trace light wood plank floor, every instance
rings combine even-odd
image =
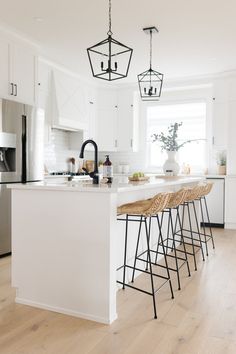
[[[0,259],[0,354],[101,354],[207,354],[236,354],[236,231],[229,231],[215,230],[216,250],[210,252],[208,259],[203,263],[199,254],[198,261],[198,271],[194,273],[191,263],[192,275],[189,279],[183,266],[182,271],[182,290],[178,292],[175,281],[175,300],[170,299],[168,286],[162,288],[157,295],[158,313],[158,320],[153,320],[152,301],[150,297],[130,289],[118,291],[118,311],[119,319],[110,326],[95,323],[14,303],[15,290],[10,287],[10,258]]]

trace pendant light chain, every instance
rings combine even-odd
[[[152,69],[152,30],[150,30],[150,69]]]
[[[112,36],[113,32],[112,34],[111,27],[111,0],[109,0],[109,31],[107,32],[108,36]]]

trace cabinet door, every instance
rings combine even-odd
[[[16,85],[14,89],[14,99],[17,101],[28,104],[33,105],[35,104],[35,75],[36,69],[35,71],[36,60],[35,53],[27,47],[20,45],[15,44],[10,46],[10,59],[11,63],[10,78],[10,82],[12,82]]]
[[[127,102],[118,102],[118,106],[117,125],[117,147],[118,151],[132,151],[133,143],[133,106],[132,101],[127,100]]]
[[[86,139],[91,139],[96,141],[97,136],[96,135],[96,103],[91,101],[88,104],[88,128],[86,131],[86,135],[85,133]]]
[[[225,227],[231,229],[236,229],[236,208],[234,207],[236,198],[236,177],[227,176],[225,182],[226,187],[225,190],[225,223],[226,223]]]
[[[108,152],[113,151],[117,151],[117,97],[116,90],[106,89],[102,89],[98,91],[97,104],[97,109],[96,126],[98,145],[99,150]]]
[[[224,183],[225,185],[224,179],[211,179],[207,178],[208,183],[209,182],[213,182],[213,186],[212,190],[206,197],[209,214],[210,221],[212,224],[216,224],[223,225],[224,223],[224,202],[225,188]],[[204,211],[204,220],[207,220],[205,210],[203,207]]]
[[[229,116],[229,112],[228,105],[226,102],[214,102],[213,109],[213,119],[212,124],[213,138],[213,143],[217,149],[226,149],[227,145],[227,129],[226,118],[224,118]]]
[[[97,127],[97,131],[98,147],[100,151],[116,151],[117,149],[117,108],[118,107],[115,106],[111,107],[107,107],[101,108],[99,107],[97,111],[97,116],[98,122]]]
[[[8,42],[1,39],[0,42],[0,54],[1,52],[0,59],[0,93],[1,97],[6,97],[11,94],[11,87],[9,81],[9,46]]]
[[[117,151],[138,151],[138,102],[135,93],[131,90],[119,90],[118,95],[118,103],[117,126]]]

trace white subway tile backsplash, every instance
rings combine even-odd
[[[52,129],[50,135],[49,142],[45,144],[44,151],[44,157],[45,165],[49,172],[56,171],[68,171],[69,169],[68,158],[74,157],[76,161],[76,170],[78,167],[80,150],[71,150],[69,142],[71,132],[56,129]],[[112,163],[114,167],[114,172],[118,172],[118,165],[128,165],[130,173],[137,171],[145,171],[145,153],[139,152],[99,152],[99,160],[105,161],[105,155],[109,155]],[[85,155],[85,159],[93,159],[93,151],[86,151]]]
[[[44,151],[44,157],[45,165],[49,172],[56,171],[68,171],[69,169],[68,158],[74,157],[76,161],[76,170],[78,167],[79,160],[79,156],[80,150],[71,150],[69,147],[69,136],[70,132],[65,131],[56,129],[52,129],[50,135],[49,142],[45,144]],[[86,152],[86,158],[89,159],[91,154]]]

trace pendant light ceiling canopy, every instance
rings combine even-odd
[[[109,0],[109,29],[107,33],[108,37],[104,40],[94,45],[87,49],[90,64],[93,76],[100,79],[111,81],[121,79],[127,77],[130,65],[133,49],[121,43],[113,38],[112,37],[113,34],[111,28],[111,0]]]
[[[150,65],[149,69],[138,75],[138,80],[141,98],[144,101],[152,101],[160,99],[163,81],[163,74],[152,69],[152,35],[159,32],[157,28],[153,26],[153,27],[142,28],[144,32],[150,35]]]

